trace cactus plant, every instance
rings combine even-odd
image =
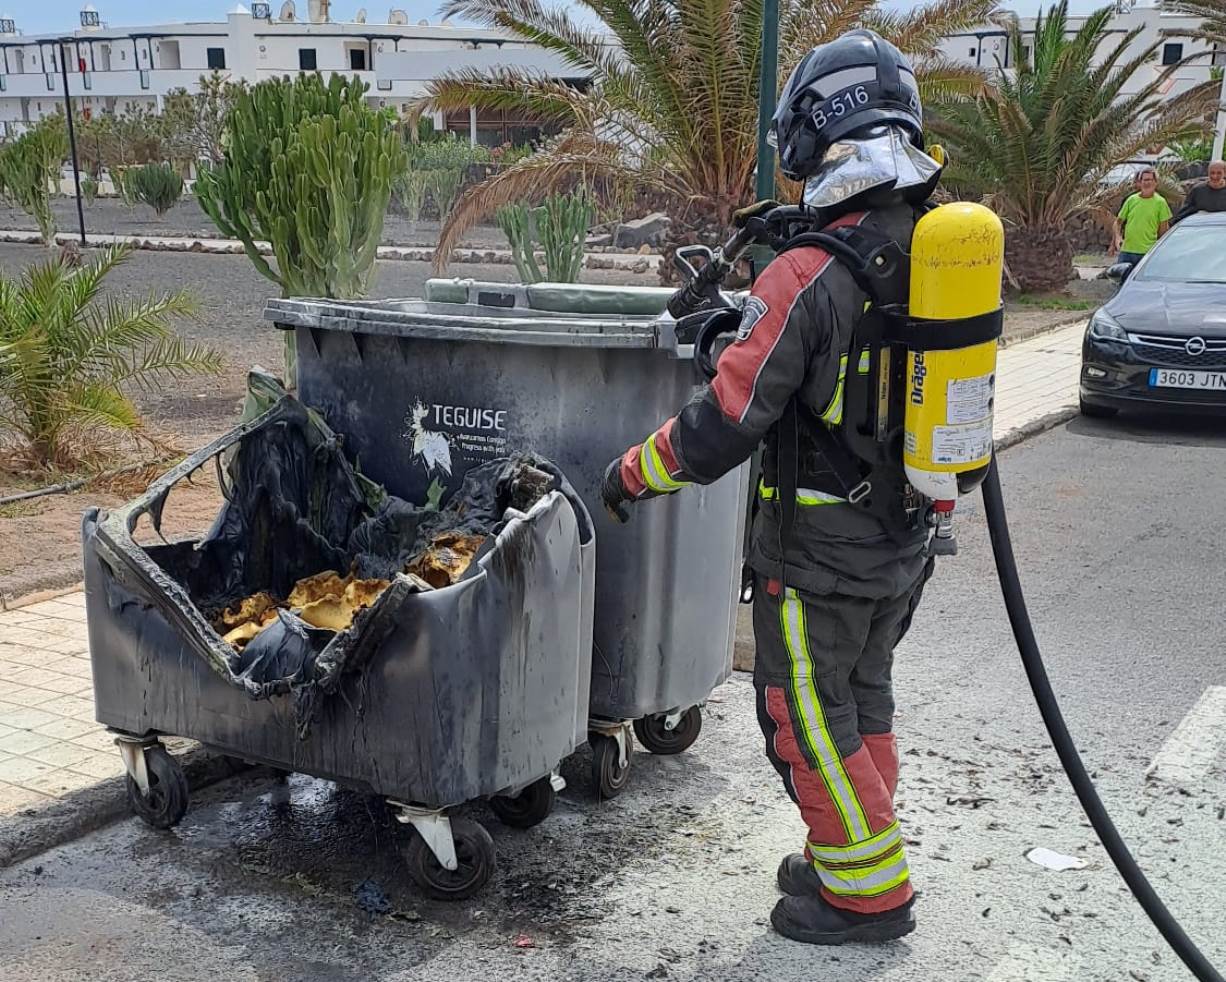
[[[515,203],[500,208],[496,213],[497,223],[509,241],[513,261],[522,282],[527,283],[538,282],[543,278],[535,259],[536,238],[534,208],[520,203]]]
[[[283,296],[360,297],[367,292],[375,266],[376,252],[393,186],[406,169],[406,155],[400,137],[383,115],[365,103],[366,86],[356,78],[333,75],[327,83],[317,74],[268,80],[238,94],[227,124],[227,145],[223,162],[202,172],[195,186],[200,203],[223,235],[239,239],[257,270],[280,286]],[[259,253],[256,241],[270,241],[275,265]]]
[[[80,189],[82,197],[87,205],[92,205],[94,202],[98,193],[98,182],[91,176],[86,175],[81,177],[80,182]]]
[[[440,221],[445,221],[457,199],[464,176],[464,171],[456,167],[445,167],[423,171],[425,178],[425,186],[436,207]]]
[[[550,282],[571,283],[577,281],[582,264],[587,230],[591,222],[593,211],[587,195],[581,190],[573,193],[549,195],[541,206],[531,207],[521,204],[506,205],[497,212],[497,220],[511,246],[513,261],[522,280],[527,283],[538,282],[543,278],[535,254],[538,246],[544,254],[546,277]]]
[[[593,218],[593,210],[586,194],[581,190],[568,194],[552,194],[547,197],[541,214],[537,218],[538,230],[550,282],[572,283],[577,280],[582,265],[587,232]]]
[[[142,202],[153,208],[159,219],[180,199],[183,189],[183,180],[173,166],[167,163],[149,164],[129,169],[124,175],[124,179],[134,200]]]
[[[58,124],[58,117],[48,117],[12,143],[0,149],[0,188],[10,200],[33,218],[38,225],[41,237],[48,246],[54,245],[56,226],[50,203],[50,185],[59,178],[59,168],[67,152],[66,130]]]
[[[116,166],[110,170],[113,187],[116,193],[125,206],[130,210],[134,209],[137,202],[132,181],[130,175],[133,168]]]
[[[395,192],[396,199],[410,222],[415,222],[420,219],[425,196],[426,172],[410,167],[396,183]]]

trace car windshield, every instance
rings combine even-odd
[[[1198,227],[1178,227],[1160,240],[1135,278],[1144,281],[1177,282],[1209,282],[1226,284],[1226,225],[1215,224]]]

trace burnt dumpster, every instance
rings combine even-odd
[[[671,290],[539,284],[519,286],[461,281],[429,281],[425,299],[383,301],[273,300],[264,315],[279,327],[296,331],[299,391],[343,431],[366,473],[395,493],[417,501],[432,490],[456,488],[471,470],[515,447],[550,458],[572,481],[596,522],[598,540],[590,731],[596,785],[605,797],[617,793],[627,781],[632,730],[653,753],[678,753],[692,744],[701,726],[700,703],[730,674],[749,468],[744,467],[715,483],[637,510],[633,522],[621,527],[605,516],[598,492],[603,468],[615,455],[646,436],[690,397],[699,383],[692,351],[661,312]]]
[[[129,796],[136,813],[158,828],[179,822],[189,805],[182,771],[159,743],[163,735],[187,736],[221,753],[334,781],[387,799],[397,818],[416,829],[404,850],[411,874],[424,891],[442,900],[468,897],[487,881],[495,864],[492,839],[476,821],[448,816],[451,807],[486,796],[499,819],[526,828],[547,816],[560,783],[558,763],[587,738],[595,535],[585,506],[551,462],[527,454],[506,455],[471,470],[463,483],[412,502],[390,494],[353,465],[342,435],[265,376],[252,375],[263,411],[159,478],[135,501],[108,512],[91,510],[82,522],[86,599],[97,717],[116,734],[128,773]],[[200,539],[139,546],[132,535],[143,516],[157,528],[174,485],[215,460],[225,500],[210,531]]]

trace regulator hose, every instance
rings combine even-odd
[[[1104,806],[1074,744],[1053,691],[1027,611],[1011,541],[996,461],[994,457],[982,487],[987,523],[996,565],[1008,616],[1027,676],[1043,720],[1062,765],[1086,814],[1111,859],[1137,901],[1176,954],[1200,982],[1223,982],[1223,977],[1188,936],[1158,896],[1127,847]]]

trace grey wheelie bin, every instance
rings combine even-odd
[[[182,462],[131,503],[108,512],[91,509],[83,523],[84,573],[97,717],[115,733],[127,769],[129,799],[138,815],[157,828],[174,826],[188,809],[188,788],[181,769],[160,743],[162,735],[186,736],[226,755],[323,778],[385,798],[398,821],[415,828],[404,849],[410,873],[424,892],[441,900],[468,897],[487,881],[494,867],[493,841],[480,823],[447,814],[451,807],[486,796],[500,820],[522,828],[546,817],[561,784],[557,765],[587,738],[595,543],[589,514],[561,474],[540,459],[491,462],[467,484],[453,487],[458,509],[444,496],[425,509],[387,494],[352,465],[344,437],[265,377],[253,375],[253,391],[264,394],[258,415]],[[199,538],[140,546],[133,535],[142,516],[158,527],[172,487],[215,458],[226,500],[210,532]],[[404,573],[404,556],[426,535],[455,544],[457,517],[474,529],[477,515],[489,520],[454,579],[429,580],[432,570]],[[345,571],[382,591],[360,600],[346,588],[344,599],[357,614],[325,631],[319,627],[341,598],[294,601],[294,590]],[[260,614],[262,627],[240,650],[217,625],[217,616]],[[424,555],[456,558],[442,548]]]
[[[596,786],[605,797],[618,793],[628,779],[632,730],[648,750],[676,754],[692,744],[701,726],[700,704],[730,674],[749,468],[743,467],[715,483],[636,509],[631,523],[621,527],[606,516],[598,493],[604,467],[617,453],[642,440],[690,397],[698,383],[690,345],[678,340],[673,321],[661,313],[671,290],[539,284],[530,286],[436,280],[428,282],[426,298],[375,302],[275,300],[267,304],[265,318],[296,334],[299,389],[303,399],[343,429],[364,471],[398,495],[418,501],[432,488],[453,488],[471,468],[512,448],[530,450],[553,461],[574,483],[596,524],[596,588],[590,731]]]

